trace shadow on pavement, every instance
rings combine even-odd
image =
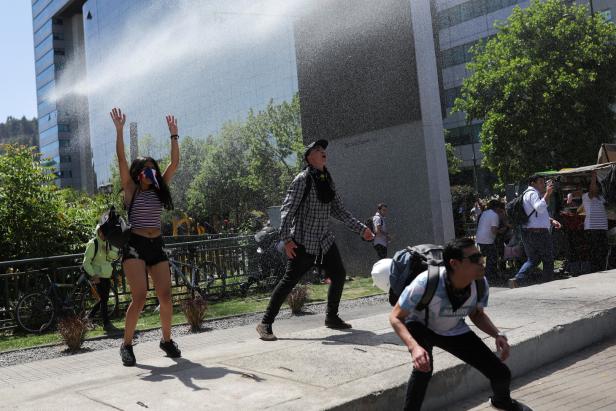
[[[186,387],[191,388],[195,391],[202,390],[210,390],[207,388],[203,388],[196,385],[195,381],[200,381],[218,379],[222,378],[229,374],[235,374],[245,378],[249,378],[259,382],[265,380],[253,374],[251,374],[235,371],[222,367],[207,367],[184,358],[171,359],[176,363],[168,367],[159,367],[142,364],[137,364],[136,367],[149,372],[149,374],[140,374],[139,376],[142,380],[152,382],[158,382],[175,378],[181,381]]]
[[[346,334],[340,335],[333,335],[321,338],[285,338],[287,337],[278,338],[278,340],[299,341],[321,341],[325,345],[351,345],[374,346],[379,346],[384,344],[389,345],[400,345],[399,339],[393,331],[383,334],[377,334],[371,331],[365,330],[349,329],[347,330],[339,330]]]

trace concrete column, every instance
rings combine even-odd
[[[430,0],[409,0],[411,7],[411,17],[415,42],[415,51],[417,66],[417,75],[419,87],[419,94],[428,178],[430,182],[429,187],[429,199],[432,212],[433,236],[436,242],[441,243],[447,241],[455,236],[447,162],[445,148],[438,81],[437,57],[434,42],[434,38]]]

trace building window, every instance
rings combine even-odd
[[[457,5],[441,11],[438,14],[439,29],[443,29],[457,25],[469,20],[488,14],[513,5],[521,3],[527,0],[471,0]]]
[[[60,162],[65,163],[70,163],[72,160],[70,155],[61,155],[60,158]]]
[[[445,137],[446,142],[450,143],[454,146],[465,145],[473,143],[480,143],[480,138],[481,124],[476,124],[474,125],[454,128],[446,130]]]
[[[611,9],[607,9],[600,12],[600,15],[605,18],[606,21],[612,21],[612,14]]]
[[[56,40],[64,40],[64,34],[62,33],[58,33],[54,32],[53,35],[53,39]]]
[[[66,139],[59,139],[59,147],[62,148],[70,147],[70,140]]]
[[[58,131],[61,132],[70,132],[70,125],[68,124],[58,124]]]
[[[64,56],[65,54],[65,50],[63,49],[54,49],[54,55],[59,55]]]
[[[465,63],[472,61],[473,56],[470,51],[472,47],[478,44],[487,43],[493,36],[488,37],[484,38],[457,46],[450,49],[442,50],[443,68],[445,68]]]
[[[53,18],[53,24],[56,25],[63,25],[63,20],[60,18]]]
[[[446,109],[450,109],[454,106],[455,100],[460,94],[461,90],[461,87],[455,87],[457,88],[445,89],[445,91],[444,89]]]

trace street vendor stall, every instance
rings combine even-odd
[[[606,162],[599,164],[576,168],[567,168],[556,171],[543,172],[538,174],[545,176],[546,180],[552,180],[554,184],[554,193],[551,199],[550,208],[553,213],[553,217],[561,222],[563,228],[562,235],[557,248],[566,261],[565,270],[571,274],[576,275],[591,272],[590,263],[590,257],[593,245],[587,239],[587,234],[584,230],[584,222],[587,214],[582,205],[582,194],[588,190],[592,174],[596,173],[601,195],[605,200],[604,205],[607,213],[609,228],[613,228],[616,224],[616,162]],[[615,156],[603,146],[598,156],[600,162]],[[611,244],[616,238],[609,240]],[[614,230],[607,233],[613,233]]]

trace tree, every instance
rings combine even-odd
[[[248,185],[262,195],[262,203],[257,208],[262,209],[267,206],[281,203],[285,191],[290,182],[299,171],[302,163],[303,144],[300,115],[299,95],[295,94],[291,101],[275,105],[270,101],[266,109],[256,114],[251,111],[243,128],[243,133],[248,141],[248,166],[249,170]]]
[[[568,6],[560,0],[533,1],[527,9],[516,8],[506,22],[497,24],[498,34],[488,41],[473,48],[474,58],[468,66],[472,74],[464,80],[460,98],[456,99],[453,111],[465,111],[467,120],[483,119],[481,138],[484,157],[483,164],[497,175],[501,183],[518,181],[534,171],[580,166],[593,163],[601,143],[612,140],[616,129],[616,115],[610,107],[616,100],[616,27],[598,15],[590,16],[585,6]]]
[[[24,116],[20,119],[8,116],[5,123],[0,123],[0,144],[19,144],[29,146],[34,146],[38,145],[38,122],[36,118],[29,120]]]
[[[460,168],[463,162],[457,155],[454,146],[450,143],[445,143],[446,156],[448,167],[448,172],[450,176],[457,174],[461,171]],[[446,136],[449,132],[449,130],[444,130]]]
[[[190,187],[185,197],[188,211],[191,216],[201,219],[214,215],[225,216],[233,214],[238,225],[242,224],[252,210],[263,210],[269,206],[281,203],[286,189],[301,167],[303,148],[300,119],[299,100],[297,95],[290,101],[276,105],[271,101],[264,110],[256,113],[251,111],[244,122],[228,122],[217,135],[209,138],[205,145],[199,149],[195,148],[193,157],[189,160],[183,181],[190,181]],[[201,167],[195,177],[191,175],[200,163]],[[179,183],[175,183],[179,189],[188,186]],[[182,168],[186,166],[182,156]],[[194,141],[188,144],[192,145],[198,144]]]
[[[206,151],[206,155],[199,173],[191,184],[187,194],[187,201],[189,214],[200,219],[214,215],[224,216],[233,213],[237,216],[243,216],[254,202],[256,193],[247,185],[248,168],[246,152],[248,147],[242,131],[242,126],[238,123],[227,123],[223,127],[215,144],[212,139]]]
[[[184,210],[188,209],[187,189],[200,172],[205,159],[208,145],[206,141],[189,137],[183,137],[180,146],[180,153],[181,163],[173,179],[170,187],[175,209]]]
[[[62,254],[81,251],[85,242],[91,237],[98,218],[107,205],[104,197],[90,197],[70,189],[62,190],[52,183],[56,177],[52,172],[52,168],[42,165],[34,147],[27,147],[7,144],[3,149],[5,153],[0,156],[0,261]]]

